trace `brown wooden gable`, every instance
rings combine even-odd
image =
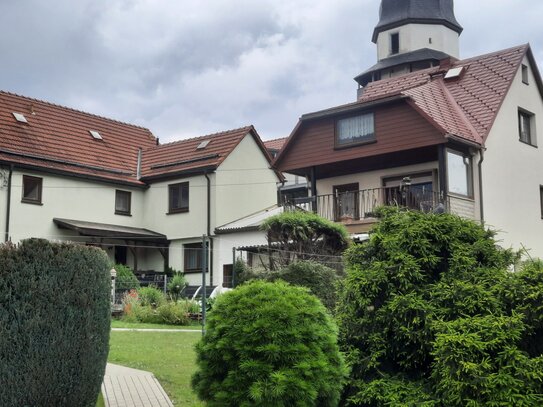
[[[290,136],[292,138],[276,163],[277,168],[281,171],[287,172],[309,167],[351,160],[358,158],[369,157],[445,143],[446,140],[443,133],[404,101],[398,103],[377,107],[370,111],[374,111],[375,133],[376,141],[373,143],[338,149],[335,148],[335,123],[338,118],[347,117],[336,115],[337,116],[302,121],[301,126]],[[356,115],[362,112],[351,114]]]

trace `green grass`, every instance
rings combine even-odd
[[[108,362],[151,372],[155,375],[176,406],[204,407],[203,403],[199,402],[196,396],[192,391],[190,385],[190,379],[196,368],[196,356],[194,350],[194,345],[201,337],[200,333],[184,332],[149,332],[127,331],[111,331],[110,348]]]
[[[127,322],[119,320],[111,320],[111,328],[120,328],[143,329],[190,329],[201,330],[201,325],[197,324],[187,326],[171,325],[157,324],[141,323],[137,323]]]
[[[96,407],[105,407],[105,406],[102,394],[100,392],[97,402]]]

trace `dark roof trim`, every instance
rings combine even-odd
[[[155,169],[166,168],[175,166],[188,164],[213,159],[220,157],[220,155],[218,154],[210,154],[212,155],[208,155],[191,159],[168,163],[162,164],[157,164],[150,167],[151,169]]]
[[[324,110],[306,114],[302,115],[300,120],[303,121],[324,118],[341,114],[351,113],[372,108],[379,106],[384,105],[402,100],[410,98],[407,96],[398,94],[395,95],[368,102],[356,102],[351,104],[339,106]]]
[[[53,158],[37,155],[25,153],[22,153],[11,150],[4,149],[0,148],[0,153],[4,153],[10,155],[26,158],[34,159],[49,162],[65,165],[73,166],[79,168],[88,169],[112,174],[121,175],[125,175],[130,176],[134,175],[133,173],[121,170],[116,169],[112,169],[84,164]]]
[[[208,174],[215,171],[218,167],[216,165],[207,166],[191,169],[186,170],[182,170],[149,176],[143,177],[141,179],[142,181],[151,183],[155,182],[166,181],[178,178],[185,178],[199,175]]]
[[[407,18],[399,21],[376,27],[374,30],[372,37],[372,42],[376,44],[379,33],[408,24],[416,24],[439,25],[443,25],[460,34],[462,33],[463,29],[462,27],[451,22],[443,19],[414,18]]]
[[[47,167],[23,163],[19,163],[15,161],[5,160],[0,159],[0,164],[12,165],[16,168],[24,169],[37,172],[42,172],[48,174],[77,178],[109,184],[133,187],[135,188],[144,189],[148,188],[148,186],[136,180],[134,182],[128,181],[118,180],[85,174],[78,173]]]
[[[119,239],[124,240],[137,240],[167,243],[167,239],[166,235],[158,233],[145,229],[116,225],[74,220],[58,218],[53,218],[53,222],[61,229],[67,229],[75,231],[84,236]]]

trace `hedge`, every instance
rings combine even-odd
[[[107,361],[110,324],[110,264],[106,254],[101,249],[67,244],[55,244],[41,239],[31,239],[22,242],[19,246],[8,244],[0,246],[0,406],[95,406]]]

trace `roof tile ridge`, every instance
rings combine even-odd
[[[217,137],[233,133],[237,133],[243,131],[249,131],[254,130],[254,125],[248,125],[239,128],[212,133],[200,136],[198,136],[177,140],[155,146],[150,147],[146,150],[151,150],[158,149],[169,146],[198,140],[213,137]]]
[[[35,102],[42,103],[49,106],[55,107],[74,112],[83,114],[97,118],[128,126],[141,129],[146,130],[154,137],[150,129],[145,127],[126,122],[92,113],[55,103],[36,98],[29,97],[12,92],[0,90],[0,94],[4,94],[6,95],[13,96],[25,99],[29,101]]]
[[[284,136],[286,137],[282,137],[268,140],[263,140],[263,143],[268,143],[276,141],[288,139],[288,136]]]
[[[475,137],[478,142],[484,147],[484,139],[475,128],[463,110],[458,104],[456,100],[444,83],[444,79],[440,77],[435,79],[436,82],[453,108],[460,116],[463,120],[465,124]]]
[[[525,44],[515,46],[500,50],[492,52],[471,57],[453,62],[454,66],[462,65],[468,62],[471,62],[498,55],[507,53],[508,52],[516,50],[520,50],[524,49],[525,50],[529,48],[529,43],[523,43]]]

